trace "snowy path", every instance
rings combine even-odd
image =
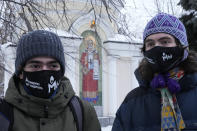
[[[105,127],[102,127],[102,131],[111,131],[112,127],[113,126],[109,126]]]

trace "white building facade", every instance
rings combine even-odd
[[[101,63],[102,68],[101,75],[102,73],[100,90],[101,94],[101,98],[100,98],[102,102],[98,104],[93,104],[97,112],[97,114],[101,119],[104,126],[113,123],[113,119],[118,108],[124,99],[127,94],[133,89],[139,85],[134,75],[135,68],[137,68],[141,58],[139,47],[142,46],[135,42],[131,43],[127,41],[119,41],[112,39],[107,40],[102,43],[103,47],[102,48],[102,59]],[[80,46],[83,42],[84,39],[81,37],[74,37],[60,36],[62,40],[64,47],[65,53],[66,69],[65,76],[69,78],[73,87],[73,88],[77,95],[83,98],[81,94],[82,88],[80,84],[80,72],[81,74],[80,65]],[[15,51],[16,47],[12,46],[12,43],[7,43],[2,48],[3,54],[4,52],[5,68],[9,71],[5,71],[4,76],[4,91],[5,93],[8,86],[9,79],[12,75],[10,72],[14,73]],[[70,43],[68,47],[68,43]]]
[[[59,35],[62,41],[64,48],[65,52],[65,56],[66,66],[65,76],[69,78],[75,92],[79,96],[83,99],[88,101],[95,107],[97,114],[100,119],[102,125],[106,126],[113,123],[113,119],[118,108],[126,96],[130,91],[138,86],[138,83],[134,75],[134,72],[138,65],[142,57],[140,50],[142,45],[142,41],[133,39],[129,39],[125,36],[117,33],[117,25],[115,25],[108,20],[107,21],[107,17],[101,17],[95,18],[94,11],[90,11],[90,12],[75,19],[71,26],[69,28],[67,32],[60,30],[51,30]],[[10,43],[8,43],[1,46],[1,50],[4,57],[4,61],[5,69],[10,71],[5,71],[4,76],[4,94],[8,86],[8,82],[10,78],[14,72],[15,52],[17,48]],[[91,25],[90,22],[95,22]]]

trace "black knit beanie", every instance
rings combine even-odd
[[[60,63],[62,72],[64,75],[65,69],[65,62],[64,51],[60,38],[55,34],[51,32],[43,30],[36,30],[23,35],[20,39],[18,43],[16,52],[15,69],[15,74],[18,76],[20,73],[23,67],[28,60],[34,57],[43,56],[48,56],[54,58]]]

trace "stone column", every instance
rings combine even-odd
[[[3,45],[2,45],[1,49],[2,49],[4,60],[3,58],[4,64],[4,69],[5,67],[4,74],[4,96],[6,92],[6,89],[7,91],[9,81],[13,74],[15,70],[15,56],[16,48],[12,46],[11,47],[12,43],[7,43]]]
[[[61,37],[62,42],[64,47],[65,53],[65,59],[66,65],[65,70],[66,68],[65,75],[67,77],[68,77],[76,94],[79,96],[80,89],[79,84],[79,61],[80,63],[79,56],[79,47],[82,42],[82,37],[78,37],[74,36],[76,37],[68,36],[70,37]]]
[[[108,71],[109,88],[108,86],[109,90],[108,94],[109,106],[109,115],[114,115],[116,113],[117,109],[117,98],[118,100],[117,95],[117,79],[116,72],[117,74],[116,67],[116,58],[115,58],[112,56],[108,56],[109,64],[108,62],[109,66],[108,70],[109,72]]]

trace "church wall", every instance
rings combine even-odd
[[[117,59],[117,80],[118,78],[117,85],[117,108],[119,107],[122,102],[125,98],[128,92],[132,90],[134,88],[136,88],[131,86],[133,86],[131,81],[132,77],[131,77],[133,72],[131,72],[131,68],[135,68],[136,67],[132,67],[131,58],[132,57],[119,57],[121,58]]]
[[[3,60],[4,64],[4,68],[7,70],[4,70],[4,94],[5,94],[8,87],[8,84],[9,80],[13,74],[15,70],[15,57],[16,47],[12,46],[11,47],[12,43],[7,43],[1,46],[4,59]]]
[[[49,10],[48,12],[51,16],[52,21],[57,22],[57,29],[66,30],[70,29],[70,31],[74,31],[78,36],[81,36],[83,32],[88,31],[86,30],[97,32],[99,37],[101,38],[100,46],[103,48],[101,50],[102,54],[101,58],[102,64],[102,80],[101,84],[102,90],[101,88],[102,94],[102,106],[95,106],[98,116],[114,116],[118,108],[124,99],[128,92],[138,86],[137,82],[134,75],[134,72],[138,65],[140,59],[139,50],[131,43],[126,42],[119,39],[119,42],[115,41],[106,42],[109,38],[114,36],[117,32],[118,28],[114,21],[110,22],[105,12],[100,16],[102,17],[97,17],[97,22],[96,20],[95,26],[91,27],[89,23],[93,20],[95,20],[93,11],[86,13],[89,11],[90,7],[85,8],[81,10],[85,6],[81,3],[68,3],[68,9],[69,19],[70,25],[72,22],[72,27],[68,27],[70,26],[65,23],[59,23],[59,17],[55,16],[53,10]],[[69,78],[73,87],[73,88],[76,93],[76,95],[80,96],[80,45],[84,39],[82,38],[61,37],[63,45],[64,45],[66,66],[65,76]],[[7,83],[11,75],[5,72],[5,87],[7,87]],[[14,61],[9,61],[8,63],[14,67]],[[96,10],[98,11],[98,7]],[[77,11],[80,10],[80,12]]]
[[[80,92],[79,87],[79,47],[82,41],[82,38],[67,38],[61,37],[62,42],[64,47],[65,53],[65,60],[66,64],[65,71],[65,76],[69,78],[73,87],[74,90],[77,96],[78,95],[79,97],[79,90]]]
[[[58,4],[51,2],[47,5],[44,5],[47,3],[41,2],[41,5],[45,6],[46,9],[39,9],[43,11],[43,12],[47,12],[48,19],[43,18],[46,16],[42,16],[41,15],[42,20],[40,19],[40,15],[38,18],[42,24],[42,21],[47,25],[43,24],[42,28],[54,28],[63,30],[67,31],[71,28],[73,23],[78,19],[88,14],[90,11],[92,9],[94,13],[92,17],[93,18],[90,20],[88,19],[86,20],[86,24],[90,25],[90,23],[91,21],[92,20],[95,20],[95,13],[97,17],[96,19],[97,22],[98,20],[98,24],[100,23],[99,19],[103,19],[104,21],[112,26],[111,30],[112,29],[117,33],[118,28],[116,23],[112,18],[111,22],[104,6],[101,7],[101,6],[100,2],[93,3],[93,8],[90,2],[85,1],[81,1],[75,0],[77,1],[66,1],[66,7],[65,9],[66,17],[63,15],[64,11],[64,9],[63,11],[64,5],[63,6],[62,2],[56,3]],[[109,8],[108,10],[113,18],[118,18],[120,14],[114,9],[113,8]],[[29,21],[32,25],[33,29],[35,29],[37,28],[35,24],[34,22],[33,24],[33,18],[31,14],[27,14],[28,11],[26,11],[26,16],[27,16]],[[23,27],[25,25],[24,21],[21,21]],[[58,10],[58,14],[57,16],[57,12]],[[18,15],[15,17],[19,17]],[[27,10],[26,7],[25,10]],[[81,33],[77,34],[80,35],[80,34]],[[53,3],[53,7],[52,4],[52,3]],[[86,28],[87,29],[90,27]]]
[[[104,109],[109,112],[106,113],[111,116],[115,116],[115,114],[120,105],[123,101],[125,97],[130,91],[138,86],[138,83],[135,77],[134,72],[135,70],[138,66],[138,64],[142,57],[139,49],[140,45],[139,46],[135,46],[135,44],[130,44],[126,42],[123,43],[115,41],[107,41],[109,42],[104,42],[104,46],[106,50],[107,48],[108,53],[107,55],[102,57],[107,57],[107,66],[108,68],[107,73],[107,77],[109,82],[107,86],[109,88],[108,91],[108,99],[104,98],[104,101],[108,101],[108,105],[104,105]]]
[[[103,90],[102,95],[103,93],[102,97],[103,96],[102,100],[103,98],[103,105],[106,105],[104,106],[103,107],[103,115],[105,116],[109,116],[109,110],[110,104],[109,95],[110,91],[109,84],[109,76],[108,78],[109,70],[109,66],[108,61],[107,54],[105,50],[102,50],[102,55],[103,53],[102,60],[102,67],[103,65],[102,72],[103,76],[102,77],[102,82],[103,80],[102,86]]]
[[[90,24],[86,22],[84,24],[80,26],[77,30],[79,34],[83,34],[82,33],[87,30],[95,31],[95,28],[90,28]],[[102,41],[103,41],[107,40],[106,31],[104,30],[102,30],[104,29],[99,26],[101,25],[97,25],[96,30],[98,34]]]

